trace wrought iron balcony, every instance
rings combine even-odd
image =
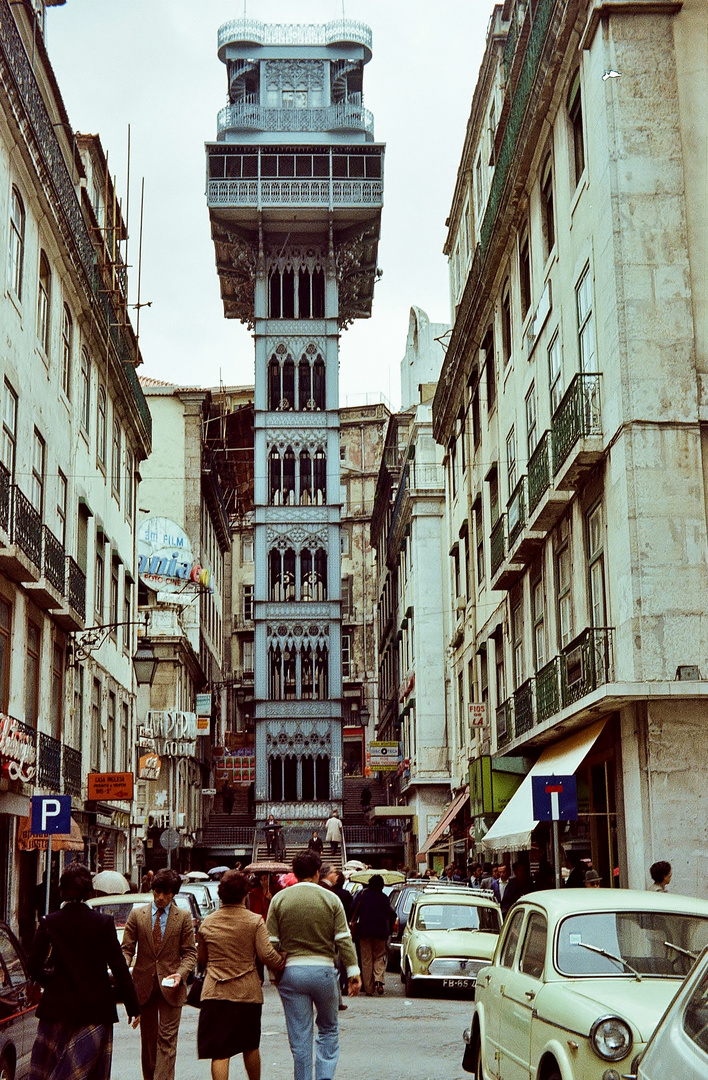
[[[66,559],[64,547],[45,524],[42,529],[43,541],[43,559],[42,568],[44,576],[55,589],[63,596],[65,592],[66,576]]]
[[[536,710],[536,720],[539,724],[559,712],[561,699],[560,680],[560,657],[556,656],[536,673],[535,682]]]
[[[65,794],[73,795],[80,798],[82,791],[82,756],[80,752],[65,744],[62,745],[62,768],[63,790]]]
[[[359,104],[343,103],[325,107],[289,108],[277,108],[243,102],[237,102],[220,110],[217,117],[218,138],[225,132],[240,132],[247,131],[285,133],[299,132],[303,133],[330,132],[338,130],[364,131],[374,137],[374,119],[372,113]]]
[[[42,521],[39,513],[17,485],[13,485],[12,532],[12,539],[37,569],[41,570],[42,556]]]
[[[497,746],[499,747],[510,741],[513,733],[514,700],[512,696],[497,707],[495,716],[496,724],[496,732]]]
[[[60,741],[42,732],[38,732],[38,770],[37,777],[39,786],[47,788],[55,792],[60,791],[61,777],[61,757],[62,745]]]
[[[534,727],[534,678],[529,678],[517,688],[514,694],[514,731],[516,739]]]
[[[526,475],[519,479],[507,504],[507,512],[508,550],[511,552],[526,523]]]
[[[86,613],[86,577],[83,571],[72,557],[67,557],[67,599],[71,608],[84,620]]]
[[[0,462],[0,527],[5,533],[9,534],[10,529],[11,511],[11,474],[4,465]]]
[[[209,208],[244,206],[260,209],[264,207],[307,206],[333,209],[338,208],[367,206],[380,207],[383,201],[383,184],[381,180],[357,179],[252,179],[245,180],[209,179],[207,185],[207,198]]]
[[[549,488],[551,481],[551,464],[550,431],[546,430],[541,437],[534,450],[529,460],[528,467],[528,510],[529,516],[533,513],[544,494]]]
[[[252,19],[236,19],[223,24],[218,29],[218,49],[220,57],[224,59],[222,53],[228,45],[251,43],[262,45],[327,45],[341,43],[351,43],[363,45],[370,54],[372,46],[372,32],[370,27],[363,22],[345,19],[334,20],[324,24],[268,24]]]
[[[501,514],[491,531],[490,538],[490,565],[492,579],[503,563],[505,555],[505,538],[504,519],[505,515]]]
[[[588,627],[563,650],[561,672],[563,708],[570,705],[613,679],[613,628]]]
[[[558,474],[579,439],[587,436],[602,436],[600,392],[600,373],[582,373],[575,376],[553,415],[552,422],[552,448],[554,477]]]

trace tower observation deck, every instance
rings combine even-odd
[[[218,53],[227,70],[228,102],[218,115],[216,141],[207,143],[207,198],[225,318],[237,318],[254,330],[255,360],[254,472],[255,476],[254,707],[256,750],[256,817],[259,822],[272,812],[281,820],[310,827],[320,823],[342,800],[342,708],[338,342],[340,332],[355,319],[371,316],[383,195],[383,145],[374,141],[373,117],[363,104],[363,71],[371,56],[371,30],[364,24],[344,19],[322,25],[267,25],[251,19],[225,23],[218,33]]]

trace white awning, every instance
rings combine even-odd
[[[531,846],[531,834],[538,823],[533,819],[532,798],[532,775],[573,775],[589,752],[604,728],[606,722],[605,718],[544,749],[539,758],[497,819],[482,839],[481,844],[485,851],[511,851],[527,849]]]

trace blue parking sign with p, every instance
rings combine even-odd
[[[32,796],[31,801],[31,831],[32,835],[68,834],[71,830],[71,795],[48,795],[46,796]]]

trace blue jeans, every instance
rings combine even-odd
[[[339,1054],[338,1005],[339,1001],[338,974],[334,966],[308,966],[288,965],[285,969],[278,986],[284,1010],[289,1042],[294,1061],[294,1080],[312,1080],[313,1058],[313,1005],[315,1012],[314,1018],[318,1031],[315,1043],[315,1080],[333,1080]]]

